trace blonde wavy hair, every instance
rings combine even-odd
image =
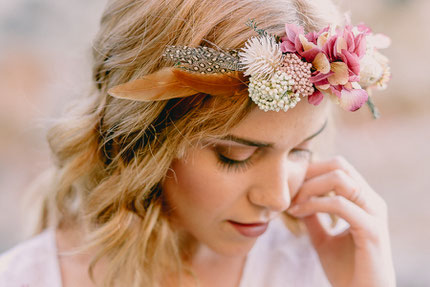
[[[247,39],[257,34],[245,24],[246,20],[255,19],[259,27],[278,35],[284,34],[284,22],[295,23],[302,26],[308,31],[316,31],[330,24],[342,24],[342,19],[336,6],[328,0],[146,0],[110,0],[102,16],[100,29],[93,45],[93,90],[87,97],[80,99],[69,109],[69,113],[50,129],[47,136],[55,163],[43,186],[43,198],[37,230],[41,231],[48,227],[65,228],[77,226],[84,231],[86,244],[83,248],[96,248],[97,252],[90,265],[89,272],[91,276],[95,265],[101,258],[108,258],[108,268],[104,278],[104,286],[158,286],[168,271],[177,274],[189,271],[183,263],[183,244],[165,215],[160,184],[163,180],[173,159],[182,157],[187,149],[206,137],[223,137],[255,107],[248,97],[223,98],[200,94],[186,98],[155,102],[139,102],[117,99],[106,94],[108,89],[157,70],[165,65],[161,55],[166,45],[214,45],[227,49],[237,49],[242,47]],[[301,230],[299,223],[285,214],[287,226],[296,234]]]

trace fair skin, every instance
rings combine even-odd
[[[326,275],[333,286],[395,286],[395,277],[391,255],[387,219],[387,210],[385,202],[350,164],[340,157],[324,161],[312,162],[307,151],[312,149],[312,139],[306,140],[317,135],[327,119],[326,101],[316,107],[302,100],[295,108],[285,112],[264,112],[256,108],[237,126],[229,134],[235,137],[261,142],[272,143],[271,147],[256,147],[230,140],[210,140],[201,147],[190,149],[186,157],[172,162],[171,171],[163,185],[163,190],[175,222],[180,229],[187,233],[197,247],[192,265],[203,286],[238,286],[247,254],[255,243],[255,239],[242,236],[230,224],[227,220],[242,222],[269,221],[285,211],[303,220],[309,231],[312,243],[318,254]],[[333,236],[326,231],[316,215],[317,211],[335,214],[347,221],[351,227],[341,234]],[[222,168],[219,163],[219,156],[238,161],[248,160],[253,163],[236,169]],[[320,197],[333,190],[337,195],[333,197]]]
[[[228,133],[235,138],[224,139],[211,139],[196,147],[189,149],[185,158],[175,160],[162,186],[163,192],[174,224],[189,240],[194,252],[190,265],[203,287],[221,286],[234,287],[239,285],[247,254],[255,244],[256,238],[245,237],[237,232],[227,220],[232,220],[245,223],[260,221],[265,222],[270,221],[285,211],[303,220],[308,229],[311,241],[319,256],[323,269],[334,287],[353,286],[395,286],[394,270],[391,255],[387,223],[387,208],[382,198],[373,190],[353,167],[340,157],[324,161],[311,161],[310,151],[313,147],[313,140],[323,128],[327,119],[327,102],[323,101],[319,106],[313,106],[303,99],[296,107],[286,112],[263,112],[257,108]],[[85,277],[88,257],[60,261],[64,287],[76,285],[77,278],[83,282],[78,286],[94,286]],[[347,221],[351,227],[341,234],[334,236],[330,235],[319,222],[316,212],[325,212],[335,214]],[[226,158],[238,161],[248,160],[248,164],[240,166],[220,164],[220,160]],[[236,137],[269,144],[270,146],[253,146],[235,141]],[[60,233],[58,239],[60,252],[67,242],[71,237]],[[332,190],[337,194],[333,197],[320,197]],[[176,286],[167,279],[165,286]],[[293,206],[299,207],[294,213]]]
[[[270,221],[288,208],[293,198],[304,180],[310,157],[311,140],[304,140],[318,133],[324,125],[327,118],[326,104],[316,107],[304,101],[287,112],[265,112],[256,108],[228,133],[234,137],[272,144],[272,147],[257,147],[226,139],[205,141],[202,145],[189,150],[185,158],[174,161],[162,187],[176,224],[193,238],[198,247],[192,265],[203,286],[238,286],[247,254],[253,246],[257,238],[250,238],[240,235],[227,220],[245,223]],[[235,169],[235,165],[229,169],[220,165],[218,154],[230,159],[239,160],[252,159],[252,167]]]

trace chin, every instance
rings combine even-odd
[[[221,242],[219,241],[214,244],[207,244],[208,247],[213,251],[222,256],[229,257],[242,257],[247,255],[254,245],[256,241],[256,239],[252,240],[248,240],[240,242],[240,241]]]

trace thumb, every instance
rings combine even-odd
[[[318,248],[330,235],[322,224],[320,220],[317,215],[318,214],[312,214],[312,215],[305,217],[302,219],[305,224],[308,231],[308,233],[313,244],[315,248]]]

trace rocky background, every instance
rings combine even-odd
[[[337,110],[336,123],[338,131],[334,143],[334,151],[343,155],[361,172],[375,190],[383,196],[389,207],[392,246],[399,286],[411,287],[430,286],[430,273],[428,269],[430,261],[430,183],[429,178],[430,142],[430,91],[429,87],[430,61],[426,55],[430,41],[428,20],[430,9],[430,0],[345,0],[340,3],[345,9],[351,11],[353,24],[364,21],[376,32],[383,32],[393,39],[392,47],[382,52],[390,58],[393,76],[389,88],[385,91],[376,93],[374,100],[382,114],[382,118],[373,120],[368,109],[364,107],[353,114]],[[28,214],[20,203],[29,184],[42,170],[49,166],[50,157],[45,139],[46,130],[52,120],[60,115],[69,101],[87,91],[90,84],[90,52],[91,42],[106,0],[15,0],[0,2],[0,238],[0,252],[11,247],[28,236],[26,225]]]

